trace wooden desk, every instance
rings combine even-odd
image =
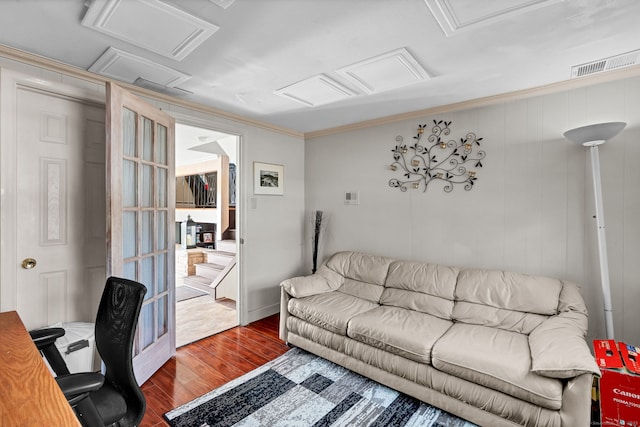
[[[80,425],[73,411],[44,362],[18,315],[15,311],[0,313],[0,426],[7,427],[40,426],[63,427],[76,426]]]

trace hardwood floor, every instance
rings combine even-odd
[[[276,314],[244,327],[240,326],[185,346],[178,349],[176,355],[170,360],[143,385],[142,389],[147,402],[147,410],[140,427],[161,426],[168,426],[162,415],[170,410],[206,393],[270,361],[285,353],[289,348],[278,337],[278,329],[279,315]]]

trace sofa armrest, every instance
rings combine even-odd
[[[289,294],[282,287],[281,290],[280,314],[279,319],[279,338],[283,341],[288,344],[288,334],[287,321],[289,317],[288,304],[291,298]]]
[[[281,288],[287,292],[291,296],[295,298],[300,298],[323,293],[330,292],[339,288],[344,281],[344,277],[322,265],[315,275],[296,277],[285,280],[280,284]]]
[[[587,373],[600,376],[600,371],[588,347],[585,337],[587,319],[584,313],[568,311],[549,318],[532,331],[529,337],[529,341],[532,363],[532,372],[548,377],[562,379],[572,378]]]
[[[317,294],[328,292],[332,290],[324,278],[313,275],[314,276],[306,276],[296,277],[284,280],[280,285],[288,294],[295,298],[300,298]]]

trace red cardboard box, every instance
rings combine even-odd
[[[638,358],[638,348],[610,340],[594,340],[594,349],[596,360],[603,376],[597,382],[596,395],[599,395],[600,425],[607,426],[640,427],[640,364]],[[597,420],[593,420],[593,425],[598,425]]]
[[[640,350],[639,348],[620,342],[619,345],[619,350],[627,370],[635,374],[640,374],[640,361],[638,357]]]

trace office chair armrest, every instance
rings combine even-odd
[[[55,378],[59,386],[69,403],[73,406],[88,396],[92,392],[98,390],[103,384],[105,379],[104,376],[99,373],[74,373],[76,374],[61,375]]]
[[[65,335],[65,329],[58,327],[53,327],[29,331],[32,340],[37,348],[49,362],[50,366],[57,375],[64,375],[70,373],[63,358],[55,344],[56,339]]]
[[[63,328],[56,327],[52,328],[46,328],[35,330],[29,331],[29,333],[38,350],[41,350],[46,347],[53,344],[57,338],[61,337],[65,335],[65,331]]]

